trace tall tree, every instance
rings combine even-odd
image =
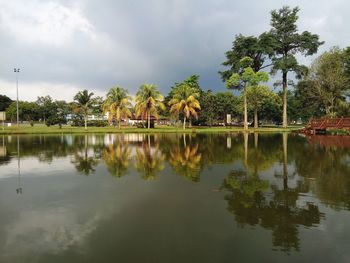
[[[227,88],[232,89],[230,88],[237,89],[242,89],[243,91],[244,118],[244,130],[248,130],[248,123],[247,100],[247,86],[257,86],[261,82],[268,82],[268,74],[265,72],[255,72],[251,67],[253,60],[249,57],[245,57],[241,59],[241,66],[243,69],[241,73],[233,73],[230,78],[226,82]]]
[[[291,9],[288,5],[278,10],[273,10],[271,13],[271,23],[272,29],[270,30],[270,34],[273,39],[273,46],[274,52],[272,56],[273,68],[272,72],[275,73],[278,71],[282,71],[283,100],[283,127],[287,127],[287,101],[288,79],[288,72],[295,72],[300,75],[305,67],[299,65],[295,56],[296,54],[300,53],[306,56],[314,54],[317,52],[319,46],[323,44],[324,42],[319,41],[319,36],[306,31],[300,34],[298,32],[297,24],[299,8],[297,7]]]
[[[131,98],[128,94],[127,90],[120,87],[114,87],[110,89],[111,90],[107,93],[107,97],[103,104],[103,109],[104,113],[108,112],[109,122],[111,123],[113,119],[117,120],[118,125],[119,130],[121,126],[121,119],[131,117],[130,106],[131,108]]]
[[[85,130],[87,130],[87,121],[88,115],[91,109],[93,101],[93,97],[94,93],[90,92],[89,94],[88,90],[84,90],[79,92],[74,96],[74,100],[76,103],[76,109],[78,112],[82,112],[84,116]]]
[[[171,100],[169,102],[169,106],[171,106],[170,110],[170,114],[171,113],[177,116],[181,113],[185,114],[184,115],[183,124],[183,129],[185,129],[186,125],[186,119],[189,119],[191,115],[192,116],[196,118],[198,117],[197,110],[201,110],[200,105],[198,100],[199,94],[196,90],[196,89],[192,87],[188,84],[187,83],[183,83],[182,85],[176,87],[173,91],[173,96]]]
[[[160,109],[164,109],[165,107],[163,103],[164,98],[163,97],[155,84],[142,84],[144,85],[140,86],[136,94],[136,102],[135,109],[136,115],[137,117],[141,116],[142,119],[147,119],[148,125],[147,125],[149,130],[150,128],[150,124],[151,118],[152,116],[158,119],[159,117],[158,110]]]

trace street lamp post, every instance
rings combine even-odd
[[[19,108],[18,93],[18,74],[20,71],[20,69],[18,68],[14,68],[14,71],[16,75],[16,84],[17,98],[16,102],[17,114],[17,127],[19,127]]]

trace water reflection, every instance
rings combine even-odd
[[[21,137],[17,136],[17,161],[18,177],[18,184],[16,189],[16,193],[18,194],[22,194],[21,179],[20,156],[20,138]]]
[[[223,187],[231,193],[224,196],[228,203],[228,210],[234,215],[237,222],[242,227],[246,225],[254,226],[259,225],[272,231],[272,243],[275,248],[287,252],[300,249],[300,241],[297,229],[301,226],[310,227],[318,225],[324,216],[320,211],[316,204],[302,200],[299,193],[307,193],[307,188],[303,185],[303,181],[298,181],[297,185],[292,188],[288,186],[288,134],[282,134],[282,155],[283,186],[281,187],[272,183],[268,180],[261,179],[259,172],[267,169],[275,163],[272,161],[276,155],[272,154],[269,159],[261,158],[262,155],[259,150],[258,143],[258,134],[254,134],[254,149],[252,149],[252,154],[248,154],[248,141],[244,135],[244,147],[245,151],[244,156],[244,171],[238,170],[233,170],[224,180]]]
[[[102,158],[104,161],[108,171],[111,176],[120,177],[121,177],[127,174],[129,165],[129,161],[131,158],[131,149],[128,144],[129,143],[122,138],[121,139],[108,145],[105,149],[102,150]]]
[[[189,135],[183,134],[183,143],[182,145],[181,140],[176,143],[172,145],[170,152],[169,160],[169,164],[174,168],[176,174],[180,175],[192,181],[197,182],[200,180],[201,157],[202,157],[201,153],[198,150],[199,146],[198,143],[193,143],[192,140],[188,143],[186,137]]]
[[[130,134],[35,136],[2,136],[0,151],[0,178],[17,178],[16,194],[22,194],[21,179],[31,174],[29,169],[39,166],[48,172],[53,167],[62,173],[68,174],[76,180],[84,179],[84,191],[90,190],[90,194],[105,195],[106,203],[116,205],[109,188],[124,182],[132,183],[134,188],[123,186],[130,190],[128,196],[134,196],[134,189],[142,192],[144,186],[134,182],[152,181],[157,180],[157,184],[147,183],[148,187],[155,186],[169,190],[161,183],[172,180],[170,184],[178,186],[179,196],[170,197],[161,191],[151,202],[160,205],[155,199],[169,199],[168,205],[175,204],[173,208],[179,206],[180,192],[188,202],[198,202],[191,206],[190,212],[201,203],[215,204],[215,208],[221,207],[219,202],[224,202],[224,213],[221,217],[229,217],[230,223],[235,222],[243,230],[261,228],[268,231],[272,249],[286,253],[292,253],[302,250],[306,242],[302,235],[303,231],[312,231],[321,228],[331,215],[330,211],[350,211],[350,146],[350,137],[302,137],[286,134],[222,134],[218,135],[188,134]],[[90,205],[76,197],[74,190],[68,202],[82,202],[75,205],[85,211],[76,218],[83,218],[91,210]],[[103,191],[99,192],[94,188],[106,173],[107,178],[116,177],[112,185],[104,186]],[[107,213],[111,218],[116,207],[107,207],[97,215],[90,215],[96,225],[99,217],[104,218]],[[196,221],[195,210],[188,215],[188,210],[182,222]],[[71,217],[72,207],[63,206],[56,208]],[[98,226],[94,225],[87,233],[97,232]],[[195,187],[185,191],[183,184]],[[32,190],[26,184],[26,194]],[[201,189],[201,194],[195,194],[196,189]],[[83,182],[79,181],[77,188],[82,187]],[[91,175],[78,177],[71,174]],[[64,185],[64,189],[68,192],[69,186]],[[221,189],[213,193],[212,189]],[[188,185],[188,181],[196,183]],[[210,224],[206,227],[215,227]]]
[[[75,138],[74,148],[74,154],[72,160],[72,162],[78,172],[87,176],[95,172],[95,167],[96,167],[98,163],[98,159],[95,157],[95,153],[94,149],[88,148],[88,135],[86,135],[82,137],[84,138],[78,137]],[[90,153],[89,155],[89,151],[90,149]]]
[[[141,145],[136,146],[136,155],[135,166],[137,170],[140,174],[143,179],[148,180],[153,180],[157,178],[159,174],[164,168],[164,155],[161,151],[159,147],[159,141],[157,136],[152,136],[153,144],[151,144],[151,135],[146,135],[146,140],[142,140]]]

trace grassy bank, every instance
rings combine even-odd
[[[84,127],[79,127],[63,126],[61,129],[57,126],[53,126],[49,127],[42,125],[37,125],[35,126],[5,127],[5,129],[0,128],[0,134],[56,134],[87,133],[185,133],[215,133],[238,132],[243,132],[243,127],[197,127],[187,128],[184,130],[181,128],[164,126],[160,126],[153,129],[140,128],[128,127],[124,127],[120,129],[112,127],[88,127],[88,131],[85,131]],[[249,132],[290,132],[299,129],[300,127],[293,126],[295,127],[289,127],[286,129],[279,127],[261,127],[257,129],[251,128],[250,127]]]

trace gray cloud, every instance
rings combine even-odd
[[[34,99],[40,95],[50,94],[55,98],[71,99],[77,90],[87,88],[102,95],[112,86],[117,84],[129,89],[133,95],[139,85],[145,82],[158,84],[163,92],[167,92],[170,86],[176,81],[180,81],[192,74],[200,74],[203,89],[225,90],[217,71],[223,68],[219,65],[225,60],[224,52],[230,48],[234,35],[241,33],[247,35],[258,34],[269,29],[270,10],[279,8],[283,5],[301,6],[299,29],[319,34],[322,40],[326,41],[320,52],[334,45],[342,47],[350,45],[349,19],[350,3],[345,0],[325,1],[281,1],[273,0],[263,1],[201,0],[187,1],[183,0],[117,1],[108,0],[104,1],[83,0],[77,1],[60,0],[45,1],[35,0],[31,1],[17,0],[8,1],[0,0],[0,92],[14,97],[14,84],[15,76],[11,69],[15,66],[21,67],[20,80],[21,99]],[[310,58],[300,58],[301,62],[309,64]]]

